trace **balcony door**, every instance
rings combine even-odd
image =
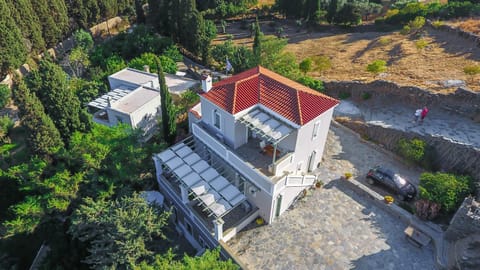
[[[308,164],[308,172],[312,172],[315,168],[315,161],[316,155],[316,151],[314,150],[310,156]]]

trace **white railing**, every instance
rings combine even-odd
[[[312,175],[297,176],[293,175],[294,176],[287,176],[285,181],[285,186],[310,186],[314,184],[316,180],[316,176]]]
[[[259,172],[253,167],[248,166],[246,162],[231,151],[225,146],[211,135],[203,129],[197,124],[193,122],[192,128],[192,132],[195,137],[199,139],[217,154],[238,171],[245,175],[251,182],[259,186],[261,189],[270,194],[272,194],[273,190],[273,185],[269,178]]]
[[[291,152],[289,152],[275,163],[274,165],[273,163],[273,168],[274,168],[272,173],[276,176],[279,176],[283,174],[285,170],[286,171],[290,171],[287,168],[292,165],[291,164],[290,162],[291,156],[294,154]]]

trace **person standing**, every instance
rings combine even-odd
[[[421,116],[421,114],[423,110],[421,109],[417,109],[414,114],[414,121],[415,123],[419,121]]]
[[[427,107],[426,106],[422,109],[421,114],[421,122],[423,123],[424,118],[426,117],[429,111]]]

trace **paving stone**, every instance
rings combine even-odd
[[[271,224],[241,232],[227,243],[249,269],[352,269],[420,269],[424,270],[435,269],[432,245],[419,249],[412,246],[405,238],[403,231],[407,226],[398,219],[378,208],[367,199],[357,195],[340,184],[339,176],[347,172],[353,172],[355,178],[366,170],[361,166],[370,166],[372,161],[386,161],[397,169],[405,169],[394,160],[378,152],[373,151],[364,145],[342,133],[340,129],[332,128],[328,139],[323,162],[317,173],[323,175],[322,180],[326,184],[324,188],[313,191],[306,200],[298,202],[293,209],[286,212]],[[353,161],[338,159],[339,154],[346,150],[356,151],[360,154],[369,153],[373,158]]]

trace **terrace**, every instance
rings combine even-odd
[[[223,229],[227,231],[236,227],[243,223],[243,221],[250,218],[255,215],[257,209],[248,202],[244,193],[246,182],[232,178],[231,169],[215,161],[203,147],[197,143],[190,137],[174,146],[155,156],[156,161],[160,162],[162,170],[158,178],[168,185],[169,189],[177,195],[196,217],[199,222],[211,232],[214,230],[214,221],[220,219],[224,222]]]

